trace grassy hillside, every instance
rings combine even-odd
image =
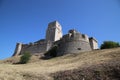
[[[40,59],[40,56],[33,56],[28,64],[13,64],[11,63],[15,63],[19,61],[19,57],[14,57],[4,60],[0,62],[0,80],[120,80],[120,48],[115,48],[113,49],[97,50],[95,51],[79,53],[80,54],[69,54],[64,56],[58,57],[52,59],[46,60]]]

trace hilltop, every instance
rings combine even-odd
[[[1,61],[0,62],[0,80],[119,80],[120,78],[120,48],[115,48],[111,49],[97,50],[85,52],[73,54],[69,54],[62,56],[46,60],[41,59],[40,56],[36,55],[32,56],[32,57],[29,63],[27,64],[12,64],[19,61],[20,56],[14,57]]]

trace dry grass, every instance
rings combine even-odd
[[[39,56],[32,56],[31,61],[27,64],[21,64],[23,65],[17,64],[12,64],[10,63],[14,63],[19,61],[19,57],[15,57],[4,60],[0,62],[0,80],[53,80],[53,76],[52,78],[51,73],[55,73],[61,71],[72,70],[80,68],[82,68],[90,66],[94,64],[94,65],[98,65],[99,64],[108,62],[112,60],[116,61],[120,61],[120,48],[113,48],[115,49],[98,50],[89,52],[85,52],[77,54],[69,54],[64,56],[53,58],[54,59],[44,60],[40,59]]]

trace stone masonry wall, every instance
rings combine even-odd
[[[60,40],[60,39],[62,36],[62,28],[58,21],[56,21],[49,23],[48,26],[46,33],[46,40],[47,42],[50,41],[54,42],[58,40]]]
[[[16,46],[14,53],[12,56],[16,56],[20,54],[22,47],[22,43],[17,43]]]
[[[90,45],[93,50],[98,49],[98,43],[96,39],[92,37],[89,38]]]
[[[22,55],[24,52],[28,52],[32,54],[39,53],[44,53],[46,50],[46,43],[41,43],[43,44],[38,43],[34,44],[30,43],[32,44],[25,44],[22,46],[21,53]]]
[[[87,51],[91,51],[92,50],[90,45],[89,40],[87,35],[80,34],[79,32],[72,30],[71,31],[70,30],[68,34],[63,36],[63,38],[59,41],[58,48],[58,52],[57,56],[64,55],[62,54],[76,53]]]
[[[70,41],[72,42],[68,41],[70,42],[61,43],[58,50],[58,56],[71,53],[77,53],[87,51],[91,51],[91,48],[88,42],[79,40],[77,41]]]

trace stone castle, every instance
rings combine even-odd
[[[32,43],[26,44],[18,43],[16,44],[16,48],[14,53],[13,56],[15,56],[23,54],[24,52],[28,52],[32,54],[41,54],[46,52],[50,49],[55,45],[59,46],[58,47],[57,54],[57,56],[59,56],[69,53],[78,53],[86,51],[90,51],[96,49],[98,49],[98,44],[96,39],[92,37],[88,37],[87,35],[79,33],[79,32],[73,29],[71,30],[69,30],[68,34],[64,35],[62,33],[62,28],[59,22],[57,21],[55,21],[50,23],[49,22],[48,27],[46,31],[46,39],[42,39]]]

